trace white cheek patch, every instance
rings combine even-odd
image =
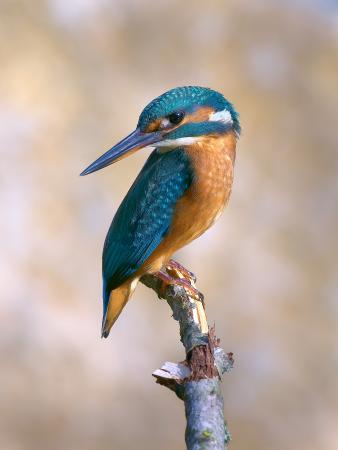
[[[173,148],[182,146],[187,145],[191,145],[197,142],[198,138],[199,137],[183,137],[181,138],[164,140],[153,145],[158,148]]]
[[[227,124],[232,124],[233,122],[230,112],[226,109],[210,114],[209,119],[209,121],[220,121]]]

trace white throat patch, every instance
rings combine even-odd
[[[155,144],[154,143],[154,147],[161,148],[165,151],[165,149],[170,149],[186,145],[191,145],[198,141],[198,137],[183,137],[181,138],[164,140]]]
[[[220,121],[227,124],[232,124],[233,122],[231,115],[231,113],[226,109],[224,109],[224,110],[213,113],[211,113],[209,117],[209,121]]]

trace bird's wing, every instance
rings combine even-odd
[[[192,173],[188,157],[181,148],[164,153],[160,153],[157,149],[152,153],[124,199],[117,212],[110,227],[104,246],[103,261],[104,301],[108,302],[110,292],[119,286],[136,271],[154,251],[168,231],[176,204],[190,185],[192,180]]]

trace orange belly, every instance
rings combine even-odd
[[[172,224],[168,233],[161,243],[139,271],[139,275],[149,272],[157,272],[170,259],[173,253],[201,235],[218,219],[230,197],[233,179],[233,169],[235,157],[236,139],[234,133],[230,133],[221,137],[208,137],[189,147],[185,150],[191,159],[194,173],[194,179],[186,194],[178,201],[175,211]]]

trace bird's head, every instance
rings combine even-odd
[[[136,130],[109,150],[81,173],[81,175],[86,175],[101,169],[140,149],[148,146],[159,147],[168,150],[193,144],[207,136],[216,136],[231,132],[239,136],[240,132],[240,125],[238,115],[231,103],[224,98],[222,94],[208,88],[193,86],[177,87],[168,91],[156,98],[145,107],[140,116]]]

